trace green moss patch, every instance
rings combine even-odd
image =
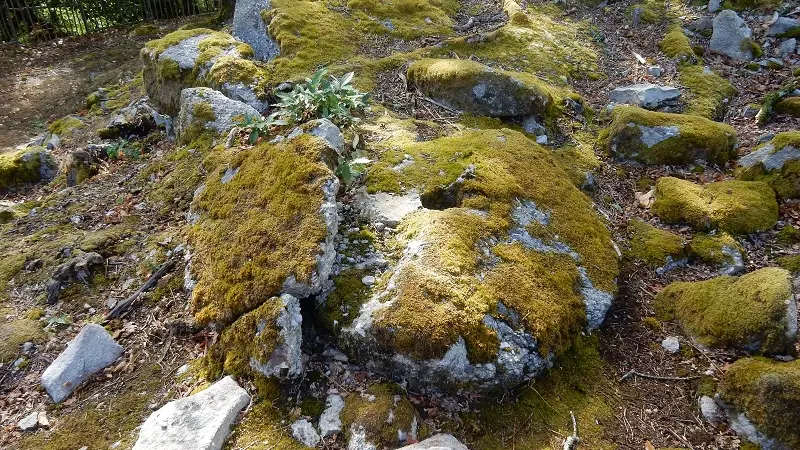
[[[318,309],[319,313],[317,317],[324,327],[337,334],[344,327],[350,326],[353,320],[358,316],[361,307],[369,298],[371,289],[363,284],[362,279],[367,273],[366,271],[354,270],[346,270],[333,278],[334,288],[325,301]]]
[[[796,360],[788,363],[772,361],[762,358],[745,358],[737,361],[727,370],[719,386],[720,395],[724,401],[735,406],[741,411],[745,412],[747,416],[762,432],[776,439],[788,448],[800,448],[800,431],[797,426],[800,421],[800,410],[797,406],[800,402],[800,361]]]
[[[684,251],[684,240],[681,236],[671,232],[659,229],[641,220],[635,219],[629,224],[633,232],[630,242],[630,249],[628,253],[633,259],[643,262],[652,268],[661,267],[668,263],[669,259],[676,260],[682,258]]]
[[[379,447],[396,447],[402,443],[398,441],[398,429],[408,434],[412,429],[412,423],[420,424],[420,429],[417,437],[421,440],[426,436],[427,432],[424,425],[418,418],[416,412],[400,387],[389,382],[368,387],[363,393],[349,395],[345,401],[345,406],[341,414],[342,423],[348,440],[355,430],[363,430],[367,441]]]
[[[24,319],[6,321],[0,322],[0,363],[7,363],[12,361],[16,358],[20,351],[21,346],[26,342],[41,343],[46,339],[46,334],[38,320]]]
[[[373,34],[387,34],[405,39],[416,39],[421,37],[434,35],[445,36],[453,34],[453,22],[451,18],[458,10],[458,2],[454,0],[390,0],[386,1],[374,0],[350,0],[346,3],[358,23],[359,29]]]
[[[267,398],[263,398],[246,414],[241,422],[234,427],[228,441],[226,448],[234,449],[245,448],[253,450],[271,450],[275,449],[288,450],[307,450],[308,448],[291,437],[287,431],[287,427],[284,422],[284,417],[281,412],[273,403],[278,400],[277,394]]]
[[[42,160],[53,160],[48,151],[40,147],[23,149],[8,153],[0,153],[0,189],[9,187],[16,184],[36,182],[41,180],[41,170]]]
[[[789,115],[795,117],[800,117],[800,97],[789,97],[784,99],[777,102],[774,107],[774,111],[781,114]]]
[[[193,267],[199,283],[193,292],[193,303],[197,318],[201,323],[216,322],[229,323],[240,315],[254,309],[266,300],[278,294],[287,278],[293,275],[299,282],[309,282],[320,250],[319,243],[325,240],[327,232],[320,208],[324,200],[323,185],[334,177],[322,160],[327,148],[320,140],[307,136],[302,136],[287,143],[272,145],[264,143],[231,156],[217,171],[208,177],[205,188],[195,201],[194,207],[203,213],[203,219],[189,231],[189,240],[194,250]],[[222,177],[228,169],[239,171],[228,183],[222,183]]]
[[[610,154],[619,158],[634,160],[646,164],[691,164],[699,159],[713,164],[722,165],[736,156],[735,147],[737,139],[735,130],[729,125],[716,122],[699,116],[654,112],[637,107],[621,106],[615,108],[612,113],[613,119],[608,128],[601,133],[599,142]]]
[[[700,65],[681,65],[679,69],[679,82],[688,89],[686,114],[696,115],[712,119],[721,119],[724,115],[727,106],[737,91],[728,80],[716,74],[712,71]]]
[[[783,256],[776,259],[776,263],[781,267],[790,272],[794,274],[800,273],[800,255],[792,255],[790,256]]]
[[[800,198],[800,158],[795,157],[795,159],[787,158],[780,167],[771,167],[767,169],[764,163],[760,161],[749,167],[740,167],[737,171],[737,178],[748,181],[762,181],[768,183],[781,198]],[[789,152],[800,149],[800,132],[791,131],[779,133],[769,142],[762,145],[754,152],[761,152],[770,147],[770,155],[785,150]]]
[[[61,136],[70,136],[71,132],[76,129],[84,126],[84,122],[80,119],[74,116],[67,116],[57,120],[53,122],[49,125],[48,130],[52,133]]]
[[[676,320],[703,345],[718,348],[734,348],[763,353],[781,353],[792,349],[794,337],[788,336],[787,303],[792,297],[792,285],[790,272],[777,268],[765,268],[739,277],[721,276],[709,280],[696,282],[675,282],[663,289],[656,297],[655,308],[664,320]]]
[[[670,177],[663,177],[657,181],[655,189],[655,199],[651,208],[652,212],[668,223],[687,223],[699,229],[719,228],[734,234],[745,234],[772,228],[778,220],[778,207],[773,190],[764,182],[729,181],[715,182],[701,186],[686,180]]]
[[[732,249],[742,254],[745,252],[741,246],[733,237],[728,234],[723,232],[714,234],[698,234],[693,237],[690,243],[690,251],[694,257],[707,264],[716,265],[725,265],[733,263],[733,258],[727,249]]]
[[[686,62],[694,62],[696,58],[695,54],[688,38],[683,31],[680,25],[673,25],[660,43],[659,46],[661,50],[667,57]]]

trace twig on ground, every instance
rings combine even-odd
[[[176,262],[175,260],[168,260],[145,282],[143,286],[126,299],[118,303],[106,316],[104,320],[107,321],[117,318],[141,296],[145,292],[153,288],[159,280],[164,276],[175,266]]]
[[[680,377],[670,377],[654,375],[646,374],[631,370],[621,377],[619,381],[620,382],[624,381],[634,376],[637,376],[643,378],[656,380],[667,381],[687,381],[701,378],[700,376]]]
[[[570,411],[570,415],[572,420],[573,430],[573,434],[566,439],[563,445],[563,450],[575,450],[580,442],[580,438],[578,436],[577,422],[575,417],[573,411]]]

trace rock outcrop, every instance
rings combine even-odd
[[[610,101],[614,103],[631,105],[636,106],[650,110],[654,110],[669,106],[676,106],[681,95],[680,90],[676,88],[656,85],[652,84],[635,84],[614,89],[609,95]]]
[[[232,28],[232,35],[243,42],[249,45],[253,50],[255,59],[262,61],[268,61],[279,55],[280,50],[277,44],[270,36],[262,14],[270,9],[270,0],[236,0]]]
[[[13,152],[0,154],[0,190],[12,187],[18,184],[52,180],[57,174],[58,166],[50,151],[42,147],[30,147]]]
[[[261,118],[261,114],[251,106],[239,101],[233,100],[219,92],[210,88],[199,87],[185,89],[181,92],[180,109],[175,126],[178,139],[182,142],[189,142],[204,131],[209,130],[218,135],[225,133],[237,124],[248,118]]]

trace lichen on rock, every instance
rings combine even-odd
[[[230,99],[219,92],[209,88],[187,88],[181,92],[181,106],[175,126],[179,141],[188,144],[204,131],[209,130],[218,135],[227,132],[238,123],[248,119],[262,118],[260,113],[252,107],[242,102]]]
[[[691,164],[697,161],[703,161],[721,166],[734,157],[737,140],[735,130],[730,125],[714,122],[706,118],[689,115],[654,112],[635,107],[620,106],[613,109],[611,125],[601,133],[599,142],[611,155],[624,160],[631,160],[647,164]]]
[[[694,282],[674,282],[662,290],[656,297],[655,306],[661,317],[666,320],[677,320],[693,338],[703,345],[718,348],[729,348],[766,354],[792,352],[793,343],[797,336],[797,307],[793,296],[792,279],[790,273],[780,268],[763,268],[740,277],[720,276],[709,280]]]
[[[652,212],[668,223],[687,223],[699,229],[709,229],[718,228],[734,234],[746,234],[761,230],[772,228],[778,220],[778,207],[774,192],[766,183],[743,181],[723,181],[700,185],[684,180],[672,177],[661,177],[656,183],[653,203],[651,207]]]

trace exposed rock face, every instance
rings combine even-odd
[[[321,416],[319,422],[320,436],[325,437],[342,432],[343,428],[342,422],[340,416],[345,404],[344,400],[340,395],[330,394],[326,400],[326,407]]]
[[[751,61],[754,57],[751,38],[752,32],[743,19],[731,10],[724,10],[715,17],[713,23],[713,33],[710,40],[710,47],[712,51],[724,54],[734,59],[745,61]]]
[[[467,447],[450,434],[438,434],[434,436],[424,440],[418,443],[403,447],[399,450],[443,450],[447,449],[452,450],[468,450]]]
[[[651,84],[635,84],[614,89],[609,95],[610,101],[615,103],[632,105],[651,110],[659,109],[668,106],[675,106],[681,94],[678,88],[662,86]]]
[[[99,144],[89,144],[87,147],[71,151],[68,156],[65,165],[66,178],[67,186],[74,186],[99,173],[101,162],[108,158],[107,149],[109,145]]]
[[[800,197],[800,132],[784,132],[776,135],[770,142],[766,143],[754,151],[740,158],[738,162],[740,168],[737,175],[741,180],[758,180],[768,182],[780,197],[791,198]]]
[[[243,42],[249,44],[252,48],[256,59],[263,61],[269,61],[279,54],[280,50],[276,42],[270,37],[267,26],[262,18],[262,11],[270,9],[270,0],[237,0],[235,5],[232,35]]]
[[[395,228],[403,218],[409,214],[422,208],[419,194],[413,191],[403,195],[397,195],[388,193],[380,192],[373,194],[369,194],[362,188],[357,192],[356,199],[356,206],[364,217],[372,223],[381,223],[390,228]]]
[[[744,358],[735,362],[725,374],[719,386],[719,396],[730,425],[739,435],[767,450],[784,450],[800,448],[800,433],[797,427],[800,416],[797,405],[800,400],[800,360],[786,363],[757,358]]]
[[[425,59],[412,64],[408,71],[408,79],[429,96],[434,99],[453,108],[477,115],[497,117],[528,116],[544,116],[548,107],[553,104],[553,100],[544,82],[528,74],[510,72],[493,69],[471,60],[445,60]]]
[[[53,304],[57,302],[60,295],[60,290],[70,283],[75,282],[88,283],[94,270],[105,263],[105,259],[100,254],[93,252],[79,254],[69,261],[57,267],[47,285],[47,300],[48,304]]]
[[[233,100],[219,92],[210,88],[199,87],[185,89],[181,92],[180,109],[176,124],[176,131],[179,140],[188,142],[194,135],[202,130],[211,130],[217,134],[225,133],[246,118],[261,118],[261,114],[253,107],[239,101]]]
[[[675,282],[663,289],[657,296],[655,304],[657,311],[667,319],[677,319],[690,335],[703,345],[718,348],[731,348],[767,354],[791,351],[797,335],[797,307],[793,294],[791,275],[787,271],[777,268],[764,268],[740,277],[723,276],[704,281],[692,282]]]
[[[99,133],[104,139],[131,138],[131,135],[138,136],[144,136],[155,130],[160,128],[166,131],[168,136],[172,136],[172,121],[169,117],[160,114],[150,106],[148,98],[142,98],[123,108],[116,112],[109,121],[107,126],[104,130],[100,130]]]
[[[0,154],[0,190],[11,187],[17,184],[52,180],[57,174],[58,166],[50,151],[41,147],[29,147],[13,152]]]
[[[771,228],[778,220],[778,206],[774,191],[765,183],[752,181],[726,181],[710,183],[702,186],[689,181],[671,177],[664,177],[657,180],[654,196],[655,199],[651,207],[652,212],[668,223],[687,223],[699,229],[710,229],[717,228],[735,234],[746,234]]]
[[[95,324],[88,324],[83,327],[78,335],[68,344],[66,349],[60,354],[42,374],[41,383],[55,403],[59,403],[65,399],[84,381],[94,374],[108,366],[121,356],[124,348],[115,342],[106,330],[102,326]]]
[[[612,124],[600,135],[600,144],[605,146],[609,153],[620,159],[631,160],[647,164],[689,164],[699,161],[722,165],[736,156],[736,131],[730,126],[697,116],[654,112],[635,107],[621,106],[614,109]]]
[[[299,419],[291,425],[292,435],[297,441],[308,447],[313,448],[317,447],[321,439],[311,423],[305,419]]]
[[[142,426],[133,450],[183,450],[187,449],[208,450],[220,450],[239,412],[249,404],[251,397],[230,377],[225,377],[203,391],[185,398],[171,401],[149,416]]]
[[[767,36],[784,37],[797,37],[794,35],[800,33],[800,20],[787,17],[779,17],[775,22],[770,25],[767,31]]]

